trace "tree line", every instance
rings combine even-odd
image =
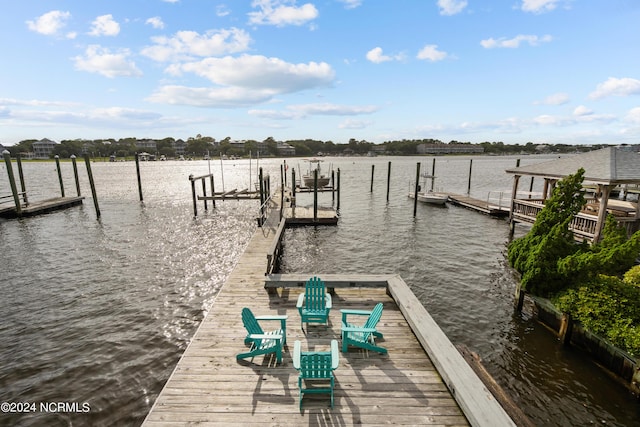
[[[255,140],[246,140],[241,144],[234,144],[229,136],[217,142],[213,137],[198,135],[184,141],[169,137],[162,139],[139,139],[132,137],[117,139],[101,139],[89,140],[85,139],[63,140],[55,146],[52,156],[57,155],[61,158],[87,153],[92,157],[106,157],[112,155],[119,157],[133,156],[137,152],[146,151],[138,146],[139,141],[155,141],[156,147],[152,154],[174,157],[179,152],[194,156],[203,156],[207,154],[212,156],[229,155],[243,157],[260,152],[262,156],[283,156],[278,149],[278,142],[272,136],[260,142]],[[387,155],[416,155],[418,151],[417,147],[422,144],[449,145],[466,145],[482,147],[484,153],[493,155],[550,153],[569,153],[589,151],[609,146],[608,144],[588,145],[548,144],[537,144],[530,142],[523,144],[509,144],[502,142],[482,142],[478,144],[453,140],[447,143],[434,139],[407,139],[386,141],[380,144],[352,138],[346,143],[340,143],[311,139],[289,140],[281,141],[294,147],[296,156],[311,156],[320,154],[331,155],[364,155],[372,151]],[[7,148],[13,157],[21,153],[33,152],[32,144],[38,140],[28,139]],[[178,144],[184,149],[179,151]]]

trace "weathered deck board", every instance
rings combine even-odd
[[[350,425],[357,424],[378,425],[399,424],[468,426],[467,420],[410,328],[397,305],[384,289],[337,288],[334,295],[330,326],[311,325],[306,335],[301,329],[295,304],[300,289],[278,288],[276,292],[268,293],[264,286],[264,265],[272,234],[258,230],[219,294],[211,310],[205,318],[145,421],[146,426],[198,423],[206,425]],[[292,367],[291,354],[294,340],[301,340],[305,349],[326,349],[331,339],[340,339],[340,308],[370,308],[379,301],[384,303],[384,312],[378,328],[386,335],[379,343],[390,350],[386,356],[353,348],[346,354],[341,353],[340,365],[336,372],[335,409],[330,409],[326,398],[319,396],[305,401],[305,410],[301,413],[298,407],[297,373]],[[274,366],[274,356],[258,356],[254,360],[236,361],[235,354],[245,350],[243,340],[245,333],[239,314],[243,306],[251,307],[255,314],[288,314],[287,331],[287,347],[282,365]]]

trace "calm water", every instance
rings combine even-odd
[[[138,425],[144,418],[255,229],[257,201],[217,202],[217,209],[193,219],[189,175],[216,174],[216,189],[222,189],[221,162],[142,162],[144,203],[139,202],[134,163],[92,163],[102,217],[97,221],[83,162],[79,164],[84,206],[25,220],[0,220],[0,291],[4,296],[0,301],[0,402],[66,402],[90,411],[83,413],[0,414],[0,425]],[[431,158],[327,159],[323,165],[341,169],[341,218],[338,227],[287,229],[283,270],[287,272],[329,273],[400,273],[455,344],[464,344],[481,356],[487,368],[538,425],[634,425],[640,417],[640,405],[627,391],[581,354],[560,346],[550,333],[530,319],[513,311],[514,280],[503,259],[508,235],[508,223],[457,207],[439,208],[421,205],[414,220],[412,202],[406,196],[418,160],[430,172]],[[515,165],[515,158],[474,157],[471,196],[486,198],[488,190],[510,190],[511,180],[503,170]],[[24,163],[29,198],[37,200],[60,195],[54,163]],[[452,192],[466,193],[470,157],[440,157],[436,164],[437,186]],[[249,187],[249,161],[224,161],[224,189]],[[71,163],[62,163],[66,194],[76,194]],[[279,183],[279,161],[270,159],[259,164]],[[387,161],[392,160],[391,195],[386,201]],[[8,192],[4,165],[0,167],[0,196]],[[375,165],[374,192],[370,192],[371,164]],[[300,195],[297,204],[312,204],[310,196]],[[522,158],[522,165],[543,160],[529,156]],[[319,202],[330,205],[332,196],[323,193]],[[297,159],[288,163],[297,168]]]

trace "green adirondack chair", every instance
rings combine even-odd
[[[338,344],[336,340],[331,340],[331,352],[302,352],[300,341],[294,341],[293,365],[295,369],[299,371],[298,383],[300,391],[299,405],[302,412],[303,395],[307,394],[330,394],[330,407],[334,408],[334,392],[335,378],[333,372],[339,366],[339,357]]]
[[[378,303],[372,311],[358,310],[342,309],[342,351],[347,352],[349,344],[350,345],[382,353],[387,353],[386,349],[375,344],[375,338],[381,338],[384,336],[375,328],[381,317],[383,308],[383,303]],[[368,316],[366,322],[361,326],[349,323],[347,318],[349,315],[358,316]]]
[[[247,332],[245,339],[245,344],[251,346],[248,352],[238,354],[236,359],[242,359],[259,355],[276,353],[277,363],[281,363],[283,348],[286,343],[286,325],[287,315],[279,315],[255,316],[250,309],[246,307],[242,309],[242,320]],[[280,328],[271,331],[265,332],[259,323],[261,321],[280,321]]]
[[[298,309],[301,319],[301,328],[305,329],[302,324],[307,323],[322,323],[328,326],[329,313],[332,306],[332,298],[330,294],[326,292],[326,287],[324,281],[315,276],[305,282],[305,292],[299,295],[296,306]]]

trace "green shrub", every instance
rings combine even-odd
[[[617,277],[601,275],[588,284],[563,291],[553,301],[560,310],[568,313],[590,331],[606,339],[616,346],[624,350],[635,357],[640,356],[640,287],[629,285]]]
[[[627,271],[624,275],[624,282],[630,285],[640,286],[640,265],[636,265]]]

